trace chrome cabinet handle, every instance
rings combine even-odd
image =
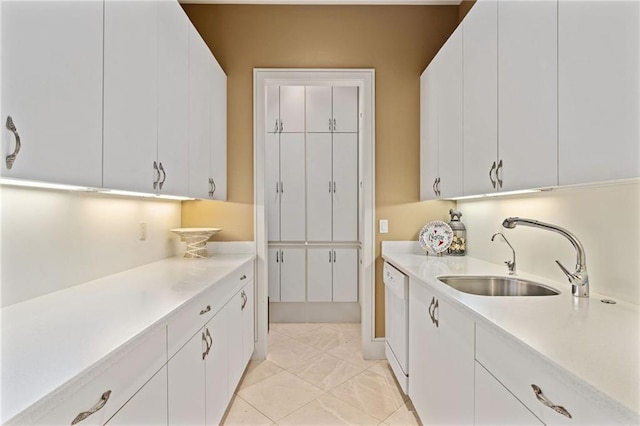
[[[244,290],[243,290],[241,294],[242,302],[241,306],[241,310],[244,310],[245,306],[246,306],[247,302],[248,299]]]
[[[439,300],[437,299],[436,298],[435,303],[433,310],[433,322],[436,326],[438,329],[439,325],[439,320],[437,315],[436,317],[437,311],[439,311]]]
[[[331,118],[327,119],[329,120],[329,130],[331,133],[332,129],[332,120]]]
[[[437,191],[436,189],[437,177],[434,181],[434,182],[432,186],[433,191],[436,196],[437,196]]]
[[[216,188],[215,182],[213,178],[209,178],[209,185],[210,189],[209,193],[209,197],[212,198],[215,192]]]
[[[568,418],[572,418],[571,414],[564,407],[554,404],[550,401],[547,398],[543,393],[540,387],[532,383],[531,386],[537,399],[544,405],[552,409],[558,413]]]
[[[336,132],[336,120],[334,117],[333,122],[333,131]]]
[[[432,299],[428,309],[428,311],[430,318],[432,321],[432,323],[434,319],[432,311],[433,307],[435,303],[435,297],[432,297]]]
[[[496,181],[493,177],[493,174],[496,169],[496,162],[494,161],[489,172],[489,177],[493,188],[495,189],[496,187]]]
[[[335,263],[337,258],[336,256],[336,252],[337,251],[333,250],[333,262]]]
[[[101,409],[105,406],[111,394],[112,390],[108,390],[103,393],[99,401],[94,407],[87,411],[79,413],[71,423],[72,426],[84,420]]]
[[[159,180],[160,180],[160,172],[156,161],[153,162],[153,167],[156,175],[154,179],[153,186],[154,190],[157,189]]]
[[[277,120],[276,118],[275,123],[274,133],[277,133],[278,131],[278,118]]]
[[[502,160],[499,160],[495,173],[499,189],[500,187],[501,189],[503,185],[502,174],[502,170],[503,164]]]
[[[281,249],[280,251],[280,259],[281,263],[284,263],[284,253]]]
[[[6,163],[7,169],[12,169],[13,165],[18,154],[21,148],[21,141],[15,125],[11,116],[7,116],[6,128],[12,132],[15,138],[15,147],[13,153],[12,153],[6,157]]]
[[[207,338],[208,336],[209,342],[207,342],[207,346],[206,355],[208,355],[213,344],[213,340],[209,330],[210,329],[206,328],[206,332],[205,334]]]
[[[283,122],[281,118],[280,122],[280,126],[279,130],[281,134],[283,131]]]
[[[329,263],[333,262],[332,261],[332,252],[330,249],[328,252],[329,253],[329,257],[328,260],[329,258]]]
[[[277,193],[281,192],[279,190],[279,183],[280,182],[276,181],[276,193]]]
[[[283,184],[282,180],[281,182],[280,180],[280,193],[284,193]]]
[[[439,303],[437,298],[436,300],[433,296],[429,307],[429,315],[432,321],[432,323],[436,325],[436,327],[439,327],[439,321],[437,317],[436,319],[436,311],[439,307]]]
[[[211,311],[211,306],[209,305],[207,305],[206,308],[200,311],[200,315],[203,315]]]
[[[162,190],[164,183],[166,180],[166,173],[161,162],[160,162],[158,167],[159,171],[161,171],[163,175],[162,179],[159,183],[158,185],[160,190]]]
[[[240,280],[244,280],[248,278],[247,277],[244,273],[240,278]]]
[[[208,353],[209,347],[209,345],[207,339],[204,332],[202,332],[201,337],[202,341],[205,343],[206,349],[203,351],[202,356],[203,361]]]
[[[276,251],[276,262],[279,263],[279,251],[280,250]]]
[[[436,180],[436,195],[439,196],[441,195],[440,186],[441,179],[439,176]]]
[[[336,191],[336,183],[337,182],[333,181],[333,193],[337,192]]]

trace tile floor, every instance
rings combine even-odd
[[[251,361],[222,422],[226,426],[243,425],[421,425],[407,396],[400,390],[386,361],[364,360],[361,353],[360,324],[344,324],[280,323],[270,325],[268,357],[263,361]]]

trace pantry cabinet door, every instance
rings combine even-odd
[[[304,133],[281,133],[280,138],[280,170],[281,184],[280,191],[281,203],[280,218],[281,229],[280,236],[282,241],[305,241],[305,152]]]
[[[333,251],[333,302],[358,302],[358,248],[335,248]]]
[[[265,206],[267,218],[267,237],[268,241],[280,241],[280,209],[281,205],[280,186],[280,135],[276,133],[268,133],[265,138]]]
[[[157,154],[158,120],[158,2],[125,2],[114,0],[107,0],[104,4],[104,104],[103,185],[107,188],[142,192],[154,192],[153,184],[157,179],[153,166]]]
[[[560,0],[558,18],[559,44],[559,185],[567,185],[640,177],[640,127],[638,120],[640,113],[640,1],[578,1]]]
[[[1,175],[7,177],[97,187],[102,186],[102,140],[103,2],[66,2],[2,1],[1,26],[2,31],[1,60],[2,92],[1,101]],[[4,159],[15,151],[17,138],[5,126],[10,115],[21,139],[21,148],[10,170]]]
[[[169,361],[167,365],[168,369],[168,409],[169,425],[205,425],[205,375],[203,355],[206,351],[204,329],[200,329]]]
[[[439,153],[438,138],[438,93],[439,87],[437,81],[438,65],[440,61],[440,56],[436,55],[422,75],[420,79],[420,197],[421,201],[437,199],[438,197],[435,187],[439,172],[438,167],[438,157]]]
[[[334,132],[345,133],[354,133],[358,132],[358,88],[351,86],[333,86],[333,106]]]
[[[558,143],[557,134],[558,130],[557,53],[557,1],[503,1],[498,3],[498,115],[499,158],[504,162],[500,177],[503,182],[502,190],[507,191],[554,186],[558,185]]]
[[[333,127],[332,120],[332,88],[329,86],[306,86],[306,131],[309,133],[323,133],[332,132]]]
[[[171,195],[188,196],[189,152],[188,145],[189,123],[189,32],[190,22],[178,2],[168,1],[158,2],[159,29],[158,52],[158,128],[157,159],[164,169],[162,188],[158,188],[158,192]]]
[[[279,105],[280,94],[279,96],[280,89],[279,86],[267,86],[266,91],[266,105],[267,103],[266,112],[266,121],[265,128],[268,133],[278,133],[279,131],[280,103]]]
[[[164,366],[106,423],[110,426],[153,425],[166,425],[168,420],[167,417],[168,397],[167,392],[167,366]]]
[[[332,199],[333,191],[332,168],[332,135],[328,133],[307,134],[306,153],[306,196],[307,240],[316,242],[325,241],[331,241],[332,235]]]
[[[463,90],[464,94],[463,133],[463,183],[464,195],[474,195],[495,192],[497,188],[491,182],[496,180],[488,175],[497,160],[498,137],[497,130],[498,119],[497,114],[497,74],[498,47],[497,0],[483,0],[477,2],[463,21]]]
[[[301,133],[305,131],[305,86],[280,86],[280,117],[281,131],[287,133]]]
[[[358,240],[358,134],[346,133],[339,134],[333,133],[333,220],[332,241],[354,242]]]
[[[281,289],[281,302],[304,302],[306,298],[305,280],[306,276],[306,249],[281,249],[280,253]]]
[[[307,250],[307,286],[308,284],[307,299],[310,302],[332,302],[332,282],[333,250],[326,248],[311,248]]]
[[[273,248],[269,247],[268,250],[268,292],[269,302],[280,302],[280,248]]]

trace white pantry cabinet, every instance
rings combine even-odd
[[[107,422],[108,425],[113,426],[150,425],[166,425],[168,421],[168,410],[167,366],[165,365]]]
[[[507,191],[556,186],[558,182],[558,90],[557,1],[533,1],[498,1],[498,123],[499,155],[502,165],[495,173],[501,190]]]
[[[307,301],[314,302],[358,302],[358,248],[308,248],[307,253]]]
[[[3,1],[1,7],[1,73],[2,79],[1,118],[2,122],[0,170],[3,177],[96,187],[102,186],[102,93],[103,57],[103,3],[98,1],[84,2],[60,2]],[[20,140],[20,149],[17,153],[17,138],[9,128],[9,116]],[[17,154],[10,168],[7,163],[7,157]]]
[[[306,131],[310,133],[358,133],[358,88],[351,86],[306,86]]]
[[[566,185],[615,180],[640,176],[640,80],[640,1],[581,1],[559,0],[558,11],[559,139],[559,185]]]
[[[475,325],[473,319],[460,311],[420,282],[410,278],[409,331],[409,395],[422,421],[426,424],[472,424],[474,417],[474,339]]]
[[[463,76],[462,57],[463,26],[459,26],[450,37],[424,72],[421,78],[421,92],[424,96],[421,106],[424,110],[421,114],[421,127],[425,127],[421,134],[421,196],[423,200],[461,196],[463,192],[462,154],[463,150],[463,101],[462,80]],[[434,110],[438,110],[434,116],[430,116]]]
[[[304,133],[305,129],[305,115],[304,111],[305,105],[305,86],[267,86],[267,117],[266,128],[268,133]]]
[[[283,248],[271,247],[268,249],[269,263],[269,298],[270,302],[304,302],[306,299],[305,281],[306,277],[306,251],[304,247],[297,248]]]

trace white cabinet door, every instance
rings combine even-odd
[[[420,81],[420,195],[421,201],[437,199],[436,182],[438,175],[438,93],[439,87],[437,83],[439,56],[436,56],[421,76]]]
[[[185,344],[168,363],[168,409],[169,425],[205,425],[205,374],[203,358],[206,348],[204,331],[202,329]]]
[[[280,168],[281,186],[280,217],[281,223],[280,237],[282,241],[305,241],[305,152],[304,133],[281,133],[280,138]]]
[[[189,196],[205,199],[210,198],[211,187],[209,179],[211,178],[210,171],[211,145],[212,99],[211,99],[213,79],[210,59],[211,53],[207,46],[193,26],[190,27],[189,58]]]
[[[269,85],[266,89],[266,104],[267,102],[266,111],[266,132],[271,133],[279,133],[279,118],[280,114],[279,93],[279,86]]]
[[[268,292],[269,302],[280,302],[280,248],[273,248],[269,247],[268,250]]]
[[[333,251],[333,302],[358,302],[358,248],[335,248]]]
[[[463,181],[464,195],[474,195],[495,192],[496,188],[492,183],[489,173],[498,156],[497,149],[498,144],[497,133],[498,114],[497,105],[497,69],[498,47],[497,0],[482,0],[477,2],[463,21],[463,69],[464,107],[463,142],[464,148],[463,159]]]
[[[214,188],[212,199],[226,201],[227,197],[227,78],[224,72],[214,57],[210,54],[210,62],[212,69],[212,89],[211,100],[212,110],[211,115],[212,123],[211,127],[212,139],[210,165]]]
[[[567,185],[636,177],[640,176],[640,126],[638,122],[640,111],[640,4],[636,1],[577,1],[559,0],[559,53],[559,185]]]
[[[168,405],[167,382],[167,366],[164,366],[106,423],[111,426],[150,425],[156,426],[167,425],[167,409]]]
[[[334,132],[346,133],[354,133],[358,132],[358,87],[338,86],[333,86],[333,106]]]
[[[475,366],[475,383],[474,388],[475,402],[474,425],[542,425],[543,423],[535,416],[512,394],[480,364],[476,361]]]
[[[333,261],[333,250],[329,248],[309,248],[307,251],[307,300],[311,302],[332,302],[332,285],[333,275],[332,271]]]
[[[158,2],[159,31],[158,48],[158,122],[157,161],[164,171],[160,180],[162,187],[157,189],[159,193],[183,196],[188,195],[189,151],[188,147],[189,119],[189,34],[190,22],[178,3],[172,1]]]
[[[280,293],[282,302],[302,302],[306,300],[305,282],[306,274],[306,254],[305,249],[293,249],[281,249],[280,254],[280,269],[281,273],[280,284]]]
[[[268,133],[265,138],[265,206],[267,217],[267,237],[268,241],[280,241],[280,205],[281,201],[280,192],[280,135],[277,133]]]
[[[100,187],[102,183],[102,116],[103,34],[103,2],[53,2],[3,1],[1,20],[2,35],[1,56],[2,95],[1,100],[2,139],[1,144],[1,172],[3,176],[34,180]],[[5,158],[15,151],[16,139],[6,127],[7,116],[11,116],[21,139],[21,148],[11,169],[7,169]]]
[[[252,280],[251,282],[247,283],[243,289],[244,295],[244,301],[242,305],[242,345],[243,349],[242,351],[243,369],[244,369],[254,353],[255,331],[255,320],[254,316],[255,312],[254,284]]]
[[[440,298],[423,284],[412,280],[410,286],[409,329],[410,333],[409,346],[409,388],[410,396],[422,421],[426,424],[473,424],[474,388],[474,341],[475,325],[473,319],[461,313]]]
[[[123,2],[115,0],[107,0],[104,5],[104,106],[103,185],[108,188],[145,192],[154,192],[153,183],[156,179],[153,163],[156,159],[157,151],[158,61],[158,2]]]
[[[333,133],[333,140],[333,209],[333,221],[332,240],[353,242],[358,240],[358,136],[353,133],[341,134]]]
[[[332,135],[328,133],[308,133],[307,137],[306,152],[306,205],[307,241],[332,241],[332,199],[333,191],[332,168]],[[358,163],[352,162],[351,167]],[[348,158],[343,161],[347,164]]]
[[[323,133],[332,132],[333,128],[332,119],[332,88],[329,86],[306,86],[306,131],[309,133]]]
[[[224,414],[231,395],[227,385],[229,378],[228,357],[236,355],[229,352],[228,341],[227,309],[223,309],[210,320],[205,327],[205,336],[209,339],[211,348],[205,358],[205,375],[206,425],[218,425]]]
[[[301,133],[305,131],[305,86],[280,86],[280,117],[281,131],[287,133]]]
[[[449,198],[463,195],[463,175],[462,171],[463,153],[463,91],[462,40],[462,29],[460,25],[444,45],[439,53],[441,57],[439,64],[438,85],[439,85],[438,104],[439,111],[438,118],[438,138],[439,142],[438,167],[440,180],[437,188],[441,197]]]
[[[228,351],[229,355],[228,362],[228,370],[229,374],[228,383],[228,393],[231,397],[234,394],[236,386],[242,375],[243,367],[242,352],[243,354],[242,343],[243,339],[242,332],[242,311],[241,307],[243,302],[240,291],[233,297],[226,306],[228,326],[227,334],[228,338]]]
[[[557,83],[557,1],[505,1],[498,3],[498,115],[499,158],[503,161],[501,177],[505,191],[552,186],[558,185],[557,152],[558,148]]]

